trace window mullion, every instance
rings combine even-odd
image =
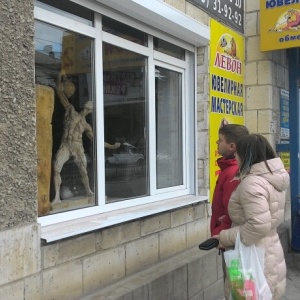
[[[188,102],[187,104],[188,99],[190,99],[188,96],[188,92],[186,88],[186,82],[187,84],[186,75],[186,71],[184,71],[182,75],[182,91],[181,89],[182,96],[181,94],[182,100],[181,104],[182,118],[181,122],[182,130],[182,141],[181,139],[182,145],[182,152],[183,172],[183,186],[185,186],[186,187],[188,182],[187,178],[187,174],[189,157],[187,154],[187,150],[189,146],[188,143],[188,130],[187,119]]]
[[[148,95],[149,99],[148,104],[148,114],[149,126],[148,130],[149,132],[149,147],[148,145],[149,151],[149,167],[150,189],[150,195],[154,195],[156,190],[156,128],[155,97],[155,66],[153,52],[155,51],[151,51],[148,60],[148,80],[149,84],[148,89]],[[149,35],[148,46],[149,44],[149,49],[153,49],[153,37]]]
[[[103,42],[104,42],[121,47],[124,49],[141,54],[141,55],[148,56],[150,51],[149,52],[149,47],[142,46],[127,40],[121,38],[117,36],[110,34],[106,32],[102,32],[102,34]]]
[[[97,200],[99,206],[105,206],[105,182],[104,180],[105,176],[104,143],[103,133],[104,131],[104,127],[103,94],[103,58],[102,53],[103,49],[102,44],[102,28],[101,17],[99,14],[95,14],[95,28],[97,32],[94,45],[95,45],[95,49],[94,54],[95,58],[95,81],[96,103],[96,131],[97,135],[93,138],[96,140],[97,162]]]
[[[35,19],[41,21],[46,22],[52,25],[58,26],[81,34],[87,36],[91,37],[95,37],[96,33],[96,29],[94,27],[83,24],[76,21],[63,16],[58,15],[54,13],[35,6],[34,11],[34,13]]]

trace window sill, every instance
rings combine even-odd
[[[159,213],[186,206],[208,200],[208,197],[204,196],[186,196],[142,205],[134,207],[127,208],[80,218],[41,227],[41,238],[44,243],[49,243],[71,237],[73,236],[90,232],[118,224]]]

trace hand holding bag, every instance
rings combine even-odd
[[[239,233],[238,231],[234,250],[225,251],[224,254],[228,275],[231,286],[231,298],[234,300],[272,300],[272,294],[264,274],[264,249],[254,245],[246,246],[241,242]]]
[[[199,249],[202,250],[210,250],[217,247],[219,243],[219,240],[215,238],[209,238],[209,239],[203,242],[199,245]]]

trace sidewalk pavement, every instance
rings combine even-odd
[[[299,300],[300,298],[300,253],[293,252],[289,252],[286,256],[287,271],[286,284],[287,282],[285,294],[284,295],[280,300]]]

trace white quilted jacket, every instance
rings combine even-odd
[[[285,198],[285,193],[290,181],[289,175],[284,168],[280,158],[276,158],[268,160],[268,164],[273,173],[272,175],[267,168],[264,162],[259,163],[252,165],[250,173],[241,182],[230,198],[228,210],[232,223],[232,228],[220,232],[220,241],[226,248],[234,246],[237,232],[240,231],[241,240],[246,245],[256,244],[265,248],[265,268],[264,272],[273,295],[273,300],[280,299],[285,290],[286,278],[286,266],[282,247],[277,232],[278,225],[283,222],[284,218]]]

